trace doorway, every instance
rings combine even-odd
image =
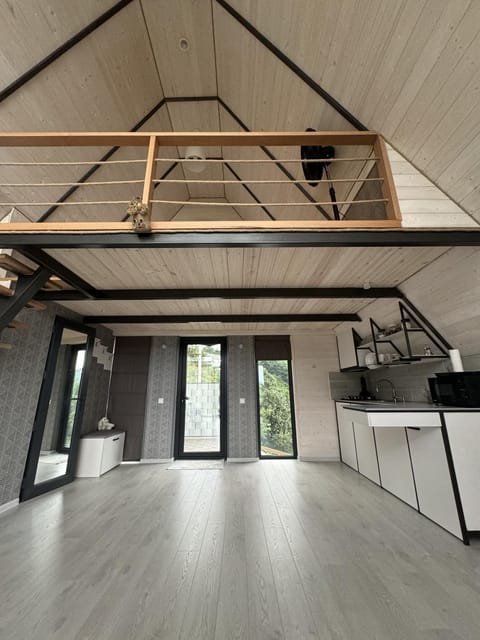
[[[177,415],[175,439],[175,457],[191,459],[226,458],[226,378],[225,373],[226,351],[226,340],[222,338],[183,338],[180,342],[179,376],[177,394]]]
[[[62,318],[57,318],[54,325],[41,389],[35,417],[20,498],[23,501],[72,481],[74,476],[77,450],[87,385],[88,372],[95,332],[91,329]]]
[[[257,336],[255,340],[255,354],[257,374],[258,408],[259,458],[297,458],[297,449],[292,370],[291,362],[292,358],[290,340],[288,336]]]

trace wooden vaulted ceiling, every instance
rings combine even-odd
[[[140,130],[151,131],[190,130],[255,130],[354,129],[356,119],[366,127],[384,133],[385,138],[472,215],[480,221],[479,158],[478,61],[480,57],[480,4],[469,0],[330,2],[275,0],[133,0],[115,4],[112,0],[84,0],[73,8],[62,0],[21,4],[2,0],[2,50],[0,57],[3,84],[7,86],[113,6],[119,4],[119,10],[8,96],[0,93],[0,129],[5,131],[38,130]],[[351,268],[334,283],[338,286],[395,285],[439,256],[446,249],[390,251],[367,250],[359,257],[362,267],[359,271],[345,250],[331,250]],[[184,281],[170,268],[170,280],[160,277],[161,268],[152,268],[148,286],[176,286],[192,279],[192,286],[219,286],[226,260],[218,251],[204,275],[187,252],[175,264],[184,266]],[[186,200],[206,198],[229,202],[254,202],[253,197],[239,184],[209,186],[159,184],[158,199]],[[110,269],[118,269],[117,287],[122,286],[122,268],[129,255],[113,256],[106,267],[98,266],[109,252],[100,250],[87,252],[58,251],[54,256],[86,278],[108,280]],[[119,220],[124,212],[110,207],[100,212],[86,206],[47,211],[25,206],[20,212],[33,221],[48,214],[50,220],[88,219]],[[329,263],[324,250],[313,250],[307,262],[293,261],[287,250],[278,250],[277,263],[293,264],[294,270],[284,272],[290,286],[323,286],[304,276],[304,269]],[[47,182],[76,181],[89,167],[35,167],[23,172],[21,178]],[[366,301],[310,302],[289,300],[274,307],[278,312],[344,310],[358,311]],[[252,187],[258,201],[305,202],[305,195],[292,185]],[[75,149],[42,149],[42,160],[99,160],[109,149]],[[142,165],[100,167],[94,174],[95,181],[143,178]],[[171,206],[154,208],[154,219],[195,219],[206,211]],[[223,218],[267,219],[268,213],[260,206],[246,209],[225,208]],[[78,188],[70,200],[109,199],[114,195],[107,187]],[[322,216],[314,206],[275,211],[275,216],[318,219]],[[36,160],[39,149],[0,150],[0,160]],[[259,302],[223,305],[206,300],[203,309],[233,312],[257,308]],[[188,170],[169,162],[158,163],[158,177],[168,172],[171,179],[189,178]],[[211,167],[201,176],[208,179],[236,179],[230,168]],[[318,84],[352,114],[341,113],[319,94]],[[252,260],[243,287],[258,278],[261,260]],[[112,157],[120,159],[143,157],[137,149],[119,149]],[[241,149],[209,149],[214,156],[243,157]],[[2,182],[16,182],[19,168],[2,168]],[[116,188],[114,198],[129,199],[137,194],[127,185]],[[50,187],[41,191],[53,202],[62,196],[66,188]],[[107,303],[77,303],[69,305],[81,313],[95,313],[89,306]],[[282,53],[306,75],[303,79],[281,60]],[[0,201],[13,201],[17,193],[0,188]],[[283,171],[271,164],[268,178],[285,179]],[[203,308],[190,302],[175,308],[185,313]],[[156,303],[163,313],[175,311],[174,304]],[[242,179],[255,177],[244,167],[235,170]],[[159,264],[167,263],[173,252],[158,253]],[[24,200],[39,199],[34,189],[23,192]],[[284,325],[263,329],[289,332],[296,327]],[[172,159],[183,153],[182,149],[163,150]],[[293,150],[272,149],[273,153],[286,158]],[[124,269],[127,283],[133,278],[134,269]],[[281,272],[271,269],[269,287]],[[223,328],[232,333],[243,328],[232,325]],[[260,41],[262,33],[271,43],[270,48]]]

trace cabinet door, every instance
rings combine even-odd
[[[375,435],[381,481],[381,485],[396,496],[417,509],[418,507],[406,433],[406,429],[401,427],[395,428],[389,428],[375,427]]]
[[[480,501],[479,497],[480,477],[480,412],[445,412],[444,416],[461,500],[463,508],[467,530],[480,531]]]
[[[410,445],[413,469],[417,489],[419,511],[458,537],[462,538],[456,505],[441,432],[441,428],[422,428],[418,430],[407,429],[407,435]]]
[[[337,402],[336,406],[338,429],[342,461],[356,470],[358,469],[353,428],[353,422],[346,417],[344,413],[343,406]]]
[[[102,474],[121,463],[122,458],[124,433],[104,439],[102,462],[100,472]]]
[[[354,425],[355,440],[358,463],[358,471],[377,484],[380,484],[380,479],[377,458],[374,436],[374,429],[367,425],[355,422]]]
[[[346,369],[358,366],[356,351],[354,341],[352,328],[340,331],[337,335],[337,340],[340,368],[341,369]]]

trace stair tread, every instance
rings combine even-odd
[[[43,311],[48,307],[45,304],[36,300],[31,300],[27,303],[26,307],[39,311]]]
[[[21,330],[28,328],[28,324],[19,320],[14,319],[9,322],[8,327],[12,329]]]
[[[7,254],[0,254],[0,268],[2,268],[18,275],[31,275],[34,270],[20,261]]]
[[[0,284],[0,296],[9,297],[13,296],[14,294],[14,290],[9,288],[5,286]]]

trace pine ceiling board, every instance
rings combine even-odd
[[[308,335],[331,334],[339,323],[257,323],[237,323],[233,324],[215,323],[190,323],[170,325],[164,324],[126,325],[103,325],[108,328],[117,336],[165,336],[169,335],[178,336],[206,336],[257,335],[291,335],[304,334]]]
[[[445,248],[376,248],[265,248],[223,249],[89,249],[51,250],[47,252],[97,288],[193,288],[226,287],[280,287],[363,286],[366,281],[372,286],[395,286],[445,252]]]
[[[167,106],[174,131],[203,131],[207,132],[220,131],[220,124],[217,100],[213,101],[187,102],[170,102]],[[197,180],[223,180],[222,165],[211,163],[200,173],[195,173],[189,170],[188,165],[183,165],[183,169],[186,179]],[[190,183],[188,189],[191,197],[225,197],[225,190],[223,185],[194,184]],[[222,151],[220,147],[204,147],[203,150],[207,157],[221,157]],[[181,157],[185,157],[185,147],[179,147],[179,153]]]
[[[414,72],[407,81],[399,101],[401,118],[396,117],[395,136],[408,144],[412,154],[417,151],[438,120],[438,109],[443,110],[459,96],[454,93],[444,94],[451,82],[455,83],[455,88],[462,89],[471,77],[471,71],[464,65],[469,56],[469,51],[474,53],[475,41],[478,37],[478,25],[480,18],[480,4],[475,2],[471,10],[465,14],[465,3],[447,3],[450,11],[463,9],[464,15],[456,27],[448,22],[440,29],[435,30],[433,35],[439,40],[450,26],[448,37],[442,38],[443,42],[433,49],[434,56],[431,56],[431,51],[426,49],[427,60],[423,55],[418,61]],[[444,99],[440,99],[443,93]],[[404,102],[408,99],[409,103]]]
[[[99,147],[81,148],[68,147],[24,148],[0,148],[0,162],[46,162],[93,161],[102,157],[108,149]],[[46,166],[35,165],[31,166],[1,166],[1,184],[12,184],[74,182],[88,169],[90,165],[78,166]],[[69,187],[22,187],[0,187],[0,194],[1,202],[17,203],[26,202],[55,202]],[[19,208],[32,220],[36,220],[47,210],[49,206],[32,206],[20,205]],[[10,210],[10,206],[1,207],[1,215],[6,213]]]
[[[218,105],[216,100],[204,101],[169,102],[167,105],[174,131],[198,131],[209,132],[220,131],[220,126]],[[220,147],[205,146],[204,149],[208,156],[217,157],[221,155],[221,151]],[[180,154],[184,156],[184,148],[180,146]]]
[[[8,131],[21,131],[128,130],[147,113],[162,97],[152,57],[146,41],[138,3],[132,3],[34,78],[4,102],[0,111],[0,129]],[[40,149],[0,149],[0,161],[47,161],[93,160],[102,157],[106,148],[88,148]],[[77,180],[89,167],[14,167],[2,169],[2,181],[9,182],[64,182]],[[34,220],[48,208],[23,208]],[[65,192],[64,187],[48,189],[53,202]],[[24,193],[35,201],[45,201],[41,190]],[[22,194],[20,189],[15,194]]]
[[[255,202],[254,198],[247,192],[243,185],[238,183],[236,184],[229,184],[225,186],[226,197],[227,201],[239,203],[240,202],[251,203]],[[238,207],[237,211],[243,220],[268,220],[269,218],[259,205],[258,207]],[[225,167],[224,174],[226,180],[236,180],[236,177],[231,173],[229,169]]]
[[[141,0],[164,91],[167,96],[200,96],[217,95],[214,46],[213,41],[211,6],[210,0],[149,0]],[[182,37],[188,41],[188,50],[183,50],[179,44]]]
[[[7,131],[24,130],[76,131],[109,130],[120,131],[129,130],[133,124],[141,119],[162,97],[162,93],[151,52],[148,45],[138,3],[132,3],[44,70],[20,90],[8,98],[2,105],[0,116],[0,128]]]
[[[83,0],[72,9],[72,5],[64,0],[44,0],[40,2],[21,2],[13,0],[1,0],[0,5],[1,18],[0,25],[0,39],[2,43],[0,54],[0,75],[2,79],[2,88],[15,80],[89,24],[112,6],[112,0]]]
[[[143,182],[134,184],[87,186],[81,186],[68,198],[68,202],[121,200],[129,201],[138,196],[142,196]],[[58,207],[48,219],[52,221],[63,221],[74,220],[91,221],[95,220],[106,221],[120,221],[126,214],[127,204],[111,206],[82,206],[76,207]],[[145,163],[134,163],[130,164],[108,164],[100,166],[88,180],[86,184],[93,182],[132,180],[143,180],[145,173]],[[163,106],[146,122],[140,130],[147,131],[167,131],[171,130],[167,109]],[[180,185],[159,185],[154,192],[154,197],[158,199],[169,198],[175,200],[188,199],[188,194],[184,186]],[[147,147],[121,147],[109,159],[113,161],[131,159],[146,159],[147,153]],[[157,164],[156,177],[160,178],[172,165],[172,161],[159,161]],[[177,147],[161,148],[158,155],[169,159],[177,157]],[[180,172],[174,170],[167,176],[173,179],[184,179]],[[178,206],[168,208],[165,215],[169,215],[176,211]],[[90,167],[86,166],[82,168],[84,172]],[[156,219],[170,219],[159,217]],[[68,189],[64,186],[63,191]]]
[[[239,215],[233,207],[226,206],[218,207],[211,207],[200,205],[195,206],[195,201],[191,200],[192,204],[185,205],[178,211],[174,217],[174,221],[209,221],[240,220]],[[228,201],[224,198],[209,198],[208,202],[222,202],[226,204]]]
[[[321,129],[330,130],[350,129],[350,125],[325,101],[296,76],[246,30],[218,5],[214,3],[215,33],[219,90],[219,95],[252,130],[303,130],[310,126]]]
[[[199,174],[191,171],[188,164],[183,164],[183,170],[186,180],[191,180],[187,186],[188,191],[192,199],[202,198],[203,197],[212,199],[225,197],[225,188],[223,184],[211,184],[201,182],[208,180],[223,181],[223,177],[222,164],[211,164],[207,165]],[[204,148],[209,155],[208,148]]]
[[[404,0],[390,4],[381,0],[335,3],[276,1],[276,14],[272,15],[270,3],[265,1],[231,0],[232,5],[291,59],[370,129],[379,131],[422,171],[457,201],[461,201],[472,177],[476,183],[480,183],[480,167],[473,169],[477,162],[470,145],[472,139],[480,130],[480,112],[477,107],[478,101],[480,45],[479,37],[480,3],[467,0],[449,2]],[[480,208],[480,194],[474,193],[467,201],[469,211],[474,212]],[[459,163],[470,166],[458,180]]]
[[[223,300],[216,298],[205,298],[188,300],[110,301],[86,301],[64,302],[64,306],[82,315],[176,315],[249,314],[303,314],[326,313],[356,313],[370,302],[366,299],[343,300],[339,299],[278,299]]]
[[[305,203],[309,201],[293,184],[248,184],[249,187],[261,202],[276,202]],[[242,180],[288,180],[288,176],[274,163],[269,162],[264,164],[254,163],[255,164],[231,163],[232,168]],[[313,205],[297,207],[291,206],[272,206],[269,210],[274,219],[295,219],[314,220],[323,219],[323,215]],[[224,159],[248,159],[269,160],[268,155],[259,147],[223,147]],[[222,131],[234,131],[241,130],[237,122],[222,108],[220,112]],[[321,201],[329,201],[328,189],[321,185],[315,197]],[[275,147],[272,151],[279,159],[284,148],[279,151]],[[294,165],[286,164],[285,167],[291,172]],[[247,212],[251,207],[240,208],[243,216],[243,211]],[[288,157],[293,156],[296,150],[290,150]],[[254,211],[258,212],[258,208],[254,207]]]
[[[372,115],[373,120],[378,123],[380,130],[391,132],[395,131],[405,113],[411,106],[418,91],[429,77],[434,66],[449,40],[453,32],[464,15],[469,0],[464,0],[459,2],[449,3],[433,2],[425,3],[422,11],[413,25],[409,22],[412,27],[408,40],[405,36],[405,47],[393,70],[393,76],[396,82],[391,82],[389,88],[383,97],[384,103],[378,104]],[[447,68],[443,67],[443,74],[438,79],[439,84],[442,84],[448,71],[448,63]],[[433,97],[439,88],[433,88]],[[426,136],[426,131],[420,131],[421,135]]]

